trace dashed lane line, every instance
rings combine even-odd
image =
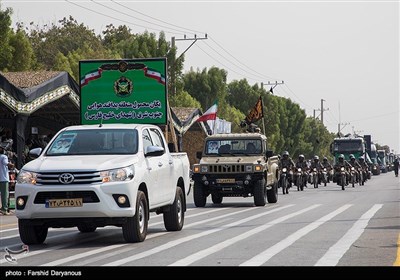
[[[284,221],[311,210],[316,208],[321,205],[313,205],[309,207],[284,216],[276,219],[264,225],[255,228],[244,233],[210,247],[173,263],[169,266],[187,266],[198,260],[202,259],[223,249],[237,242],[239,242],[271,227]]]
[[[375,214],[384,204],[376,204],[367,211],[367,212],[362,215],[346,233],[342,238],[337,241],[324,255],[323,257],[318,260],[315,266],[336,266],[339,261],[348,250],[353,243],[359,238],[364,231],[369,221]]]
[[[160,252],[189,241],[208,235],[242,224],[269,214],[275,212],[294,206],[293,204],[292,204],[281,207],[278,207],[262,213],[258,214],[252,216],[214,229],[210,230],[202,231],[202,232],[185,237],[174,240],[153,248],[144,252],[125,258],[102,265],[105,266],[117,266],[125,264],[135,260],[147,257]],[[241,211],[236,212],[236,213],[248,211],[255,208],[246,209]]]
[[[353,205],[347,204],[326,215],[319,219],[298,230],[284,239],[274,245],[261,253],[239,265],[242,266],[259,266],[263,264],[277,254],[285,249],[304,236],[313,230],[317,228],[334,217],[343,212]]]

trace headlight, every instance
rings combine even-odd
[[[302,171],[301,168],[298,168],[297,171],[300,172]]]
[[[17,183],[24,184],[29,184],[36,185],[37,177],[37,173],[23,170],[21,170],[18,175],[17,178]]]
[[[100,172],[100,176],[102,180],[103,183],[119,181],[124,181],[132,179],[134,176],[134,166],[132,165],[127,167],[123,168],[109,170],[103,171]]]
[[[353,167],[351,167],[351,170],[354,171],[356,169]]]
[[[326,173],[327,169],[326,168],[323,169]]]
[[[343,167],[341,167],[341,171],[345,171],[345,168]]]
[[[255,172],[259,172],[262,171],[263,167],[262,169],[262,165],[255,165],[254,168]]]
[[[200,171],[200,166],[198,165],[194,165],[193,168],[193,173],[199,173]]]
[[[283,168],[282,171],[284,173],[288,170],[285,168]]]
[[[208,171],[208,166],[206,165],[202,165],[201,168],[201,172],[203,173],[207,173]]]

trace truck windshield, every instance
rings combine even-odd
[[[88,130],[79,130],[65,131],[59,134],[50,145],[46,153],[47,156],[74,155],[95,155],[118,154],[136,154],[138,147],[138,133],[136,129],[92,129]]]
[[[205,149],[205,155],[219,155],[223,154],[240,155],[258,155],[262,153],[262,141],[259,139],[211,139],[206,142]]]
[[[361,140],[341,140],[339,141],[334,141],[334,151],[339,153],[363,151],[363,144]]]

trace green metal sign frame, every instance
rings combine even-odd
[[[81,124],[119,123],[156,124],[167,124],[167,65],[166,58],[152,58],[150,59],[108,60],[84,60],[79,62],[80,86],[80,102]]]

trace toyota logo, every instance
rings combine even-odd
[[[65,184],[69,184],[73,182],[74,180],[74,176],[70,173],[64,173],[60,175],[58,180],[59,180],[60,183]]]

